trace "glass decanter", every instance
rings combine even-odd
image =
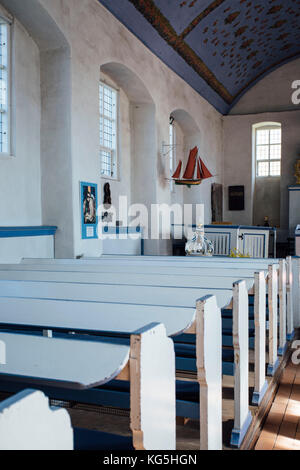
[[[212,242],[205,237],[204,228],[203,224],[199,224],[196,228],[193,238],[187,242],[185,247],[186,255],[191,256],[213,256],[214,250]]]

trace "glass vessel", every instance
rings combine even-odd
[[[192,239],[187,242],[185,247],[186,255],[191,256],[213,256],[214,252],[214,248],[212,242],[205,237],[204,226],[201,224],[196,227],[195,233]]]

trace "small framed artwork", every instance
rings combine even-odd
[[[245,190],[244,186],[229,186],[228,191],[229,207],[229,211],[243,211],[245,207]]]
[[[82,239],[98,239],[97,228],[98,219],[97,216],[97,205],[98,207],[97,198],[97,185],[92,183],[80,182],[81,204],[81,215],[82,235]]]

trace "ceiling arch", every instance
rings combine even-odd
[[[223,114],[227,114],[233,104],[237,102],[240,96],[263,76],[289,60],[294,59],[300,55],[300,0],[112,0],[98,0],[111,12],[152,51]]]

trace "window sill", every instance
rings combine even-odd
[[[277,179],[275,178],[280,179],[281,177],[281,175],[274,175],[262,176],[258,176],[257,174],[256,178],[259,179]]]
[[[121,180],[118,178],[116,178],[104,175],[101,175],[101,179],[104,180],[108,180],[118,182]]]
[[[0,153],[0,160],[10,160],[15,158],[14,155],[10,155],[9,153]]]

